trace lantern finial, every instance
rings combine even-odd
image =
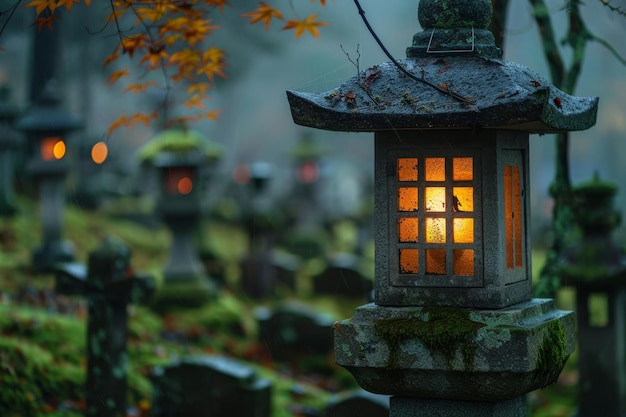
[[[491,20],[493,10],[491,0],[420,0],[418,8],[418,20],[423,29],[443,29],[464,28],[487,29]]]
[[[412,45],[407,50],[407,58],[425,57],[440,54],[454,55],[463,54],[477,54],[484,58],[501,58],[502,52],[495,44],[495,40],[492,33],[488,29],[492,17],[493,9],[491,0],[420,0],[418,7],[418,20],[424,31],[414,35]]]

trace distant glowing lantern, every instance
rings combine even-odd
[[[28,170],[34,175],[46,177],[51,173],[47,170],[52,170],[56,173],[68,167],[69,161],[66,157],[69,143],[68,138],[71,133],[82,127],[82,120],[78,117],[65,111],[61,105],[60,91],[55,83],[51,82],[41,94],[38,101],[34,105],[17,123],[17,128],[26,133],[29,141],[29,153]]]
[[[175,167],[164,170],[164,189],[167,194],[178,194],[185,195],[191,193],[193,186],[193,181],[192,179],[195,174],[195,169],[184,167]]]
[[[183,195],[188,194],[192,191],[193,186],[192,181],[189,177],[182,177],[178,182],[178,192]]]
[[[319,169],[315,161],[308,160],[299,165],[297,173],[298,179],[301,183],[308,184],[314,183],[318,179],[319,173]]]
[[[73,248],[61,239],[65,198],[65,180],[70,168],[71,158],[66,157],[71,141],[70,134],[83,126],[81,118],[64,110],[61,104],[61,91],[56,83],[50,80],[40,94],[37,100],[25,115],[18,120],[16,127],[26,135],[28,142],[26,146],[27,157],[25,169],[37,184],[41,206],[42,244],[33,250],[33,264],[37,270],[48,272],[53,270],[56,263],[74,260]]]
[[[59,137],[46,137],[42,139],[40,147],[41,159],[45,161],[57,160],[61,159],[65,156],[66,152],[66,147],[64,141]]]
[[[103,163],[107,159],[108,153],[108,148],[105,142],[100,141],[93,145],[91,152],[91,157],[93,162],[99,165]]]

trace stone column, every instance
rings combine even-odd
[[[19,112],[17,106],[14,105],[10,99],[10,88],[3,84],[0,88],[0,217],[12,217],[17,210],[14,191],[15,170],[15,166],[14,162],[19,144],[17,133],[13,128],[13,123]]]

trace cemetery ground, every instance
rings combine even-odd
[[[219,355],[232,358],[253,368],[260,377],[272,382],[272,417],[324,416],[324,408],[335,393],[359,388],[350,374],[333,363],[332,354],[309,355],[293,352],[281,358],[273,357],[258,337],[259,328],[254,312],[261,306],[272,307],[287,300],[305,304],[338,320],[350,317],[357,305],[364,304],[366,300],[311,295],[310,277],[323,268],[323,259],[314,259],[303,265],[297,275],[297,291],[284,290],[269,298],[257,300],[244,296],[238,289],[238,265],[248,246],[244,230],[236,224],[213,220],[204,224],[201,245],[211,248],[223,266],[224,283],[216,299],[199,309],[155,312],[148,306],[129,306],[128,359],[128,416],[149,417],[153,395],[150,375],[155,366],[165,365],[178,358],[202,355]],[[40,241],[36,203],[23,198],[20,202],[20,212],[14,219],[2,219],[0,223],[0,415],[8,417],[47,416],[82,417],[85,405],[83,388],[86,366],[85,352],[87,307],[84,299],[54,294],[54,276],[34,273],[29,266],[32,248]],[[166,261],[170,236],[164,227],[149,228],[128,220],[115,219],[115,207],[105,207],[99,211],[86,212],[69,206],[65,213],[64,237],[75,244],[77,261],[85,262],[89,253],[109,234],[120,238],[131,248],[133,270],[154,276],[158,282]],[[530,394],[533,417],[568,416],[574,411],[577,379],[575,352],[556,384]],[[573,309],[573,293],[564,289],[557,300],[562,309]],[[538,252],[533,257],[535,271],[541,266],[543,254]],[[140,211],[143,201],[127,201],[128,206]]]

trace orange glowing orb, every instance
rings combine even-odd
[[[188,194],[192,191],[193,183],[192,185],[192,180],[188,177],[184,177],[179,180],[177,184],[177,188],[179,193],[184,195]]]
[[[91,150],[91,157],[94,163],[98,164],[102,164],[106,159],[108,155],[108,147],[104,142],[100,141],[93,146]]]
[[[56,159],[58,160],[64,157],[66,151],[66,147],[64,141],[59,137],[47,137],[42,140],[40,149],[41,157],[44,160],[48,161]]]

